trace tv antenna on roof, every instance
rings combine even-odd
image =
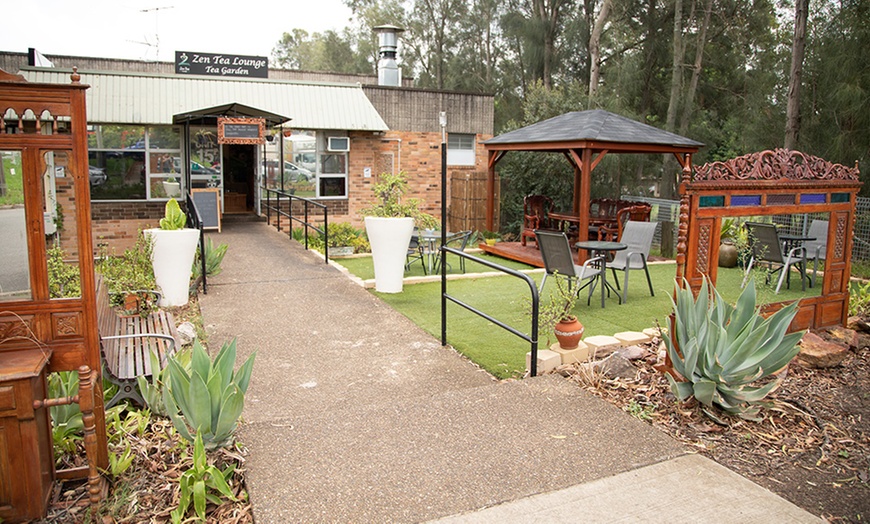
[[[155,24],[154,43],[149,42],[148,37],[144,37],[145,42],[133,42],[155,48],[155,60],[159,60],[160,45],[159,34],[159,11],[175,8],[173,6],[167,6],[161,7],[148,8],[140,10],[141,13],[147,13],[154,12]]]

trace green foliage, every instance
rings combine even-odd
[[[215,248],[211,237],[207,237],[205,242],[206,266],[206,276],[216,276],[222,271],[221,267],[222,261],[228,249],[228,244],[224,243]],[[201,254],[198,247],[192,269],[192,277],[195,279],[201,276]]]
[[[373,185],[373,190],[376,200],[371,206],[362,210],[363,215],[378,217],[414,217],[417,227],[424,229],[434,229],[438,224],[437,219],[432,215],[422,212],[419,208],[419,200],[412,198],[404,199],[408,186],[407,173],[401,172],[397,174],[383,173],[379,176],[379,181]]]
[[[49,281],[49,289],[51,298],[56,298],[81,297],[81,284],[79,268],[77,264],[69,264],[64,262],[65,254],[59,246],[53,246],[47,250],[47,266]]]
[[[668,354],[676,371],[686,382],[679,382],[667,374],[673,392],[681,402],[693,396],[702,404],[709,407],[716,405],[726,412],[748,419],[756,419],[765,397],[779,385],[780,380],[771,380],[761,387],[750,385],[782,369],[800,351],[797,345],[804,332],[785,334],[797,311],[798,301],[793,302],[767,318],[760,315],[756,303],[755,283],[753,278],[740,295],[735,306],[726,303],[715,289],[704,282],[696,300],[687,284],[676,290],[676,301],[672,299],[674,314],[672,337],[665,337]]]
[[[200,521],[204,522],[206,518],[205,514],[206,504],[210,502],[219,506],[223,501],[218,495],[225,497],[230,500],[235,501],[236,499],[228,483],[235,469],[234,465],[230,465],[222,471],[207,462],[204,443],[201,435],[197,434],[194,440],[194,450],[191,467],[183,472],[180,479],[180,497],[179,506],[171,512],[172,523],[181,523],[184,519],[191,502],[193,502],[196,518]]]
[[[83,425],[82,414],[78,403],[74,403],[67,405],[53,406],[49,409],[51,417],[53,442],[58,455],[75,452],[77,442],[82,441]],[[79,380],[78,373],[71,371],[65,371],[48,374],[48,386],[48,398],[59,398],[77,395],[79,388]]]
[[[132,448],[129,442],[125,441],[124,444],[124,448],[121,454],[109,452],[109,472],[114,477],[120,476],[130,468],[135,457],[132,451]]]
[[[865,282],[852,284],[850,292],[849,313],[850,316],[866,316],[870,315],[870,282]]]
[[[163,402],[163,394],[164,384],[162,380],[164,372],[161,368],[156,352],[152,351],[149,356],[152,373],[150,381],[143,376],[137,376],[137,383],[141,395],[148,409],[155,414],[161,416],[168,416],[166,408]]]
[[[171,198],[165,205],[165,217],[159,220],[160,229],[165,230],[178,230],[183,229],[186,225],[186,216],[175,199]]]
[[[237,372],[233,372],[236,356],[236,341],[224,344],[213,361],[209,357],[197,339],[193,346],[189,369],[185,368],[175,355],[170,357],[164,375],[163,401],[168,414],[179,434],[189,441],[194,441],[194,435],[200,436],[208,449],[225,446],[230,443],[244,404],[244,396],[250,380],[255,354],[249,357]]]
[[[157,306],[153,295],[146,291],[158,290],[153,270],[152,257],[152,242],[145,236],[143,232],[139,231],[135,245],[127,250],[121,255],[109,255],[105,252],[101,252],[95,265],[95,270],[103,276],[113,305],[122,306],[124,302],[124,296],[130,293],[137,293],[140,297],[140,314],[146,315]]]

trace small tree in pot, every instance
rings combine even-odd
[[[570,289],[564,279],[555,274],[556,293],[550,293],[550,302],[539,307],[538,321],[539,333],[547,333],[549,347],[549,333],[554,332],[561,349],[573,349],[577,348],[585,330],[584,327],[573,313],[577,298],[576,292]]]
[[[365,225],[372,251],[376,285],[376,291],[386,293],[397,293],[402,291],[405,259],[415,225],[421,228],[436,228],[437,222],[434,216],[420,211],[418,200],[413,198],[403,199],[407,189],[407,176],[403,171],[397,174],[385,173],[380,175],[378,183],[374,184],[373,189],[376,199],[371,206],[362,210],[365,216]]]

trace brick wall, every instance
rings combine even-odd
[[[108,244],[110,248],[120,252],[135,245],[138,230],[158,227],[159,219],[164,216],[165,202],[108,202],[92,201],[91,206],[93,241],[95,248],[101,244]]]
[[[389,131],[382,136],[363,132],[350,133],[351,147],[349,158],[349,192],[347,215],[329,215],[332,222],[348,221],[361,228],[363,222],[362,209],[373,203],[372,187],[380,173],[386,171],[398,172],[403,171],[408,174],[409,190],[408,197],[420,199],[421,209],[440,218],[441,200],[441,133]],[[448,181],[454,173],[486,171],[486,154],[481,142],[489,139],[492,135],[476,135],[476,162],[475,166],[447,166]],[[371,168],[372,177],[364,177],[364,168]],[[448,203],[450,200],[450,189],[448,185]]]

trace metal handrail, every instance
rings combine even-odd
[[[203,221],[190,191],[186,191],[186,208],[187,222],[190,227],[199,230],[199,247],[201,268],[201,272],[203,288],[203,293],[207,294],[206,256],[205,249],[205,241],[203,225]]]
[[[271,225],[271,212],[275,211],[277,218],[276,228],[282,232],[281,221],[281,217],[283,216],[289,219],[289,225],[288,234],[292,239],[293,223],[295,221],[305,226],[304,233],[304,247],[308,251],[308,227],[323,235],[324,239],[324,259],[327,264],[329,260],[328,255],[328,210],[327,206],[318,202],[291,194],[281,190],[271,189],[261,185],[261,189],[266,192],[266,202],[265,207],[267,211],[267,222]],[[323,210],[323,227],[319,228],[314,224],[309,222],[309,205]],[[304,215],[304,219],[293,215],[292,212],[294,199],[303,202]],[[284,211],[281,207],[281,197],[287,197],[288,205],[288,211]],[[271,194],[275,194],[275,206],[272,205]]]
[[[536,376],[537,370],[538,336],[539,294],[535,281],[531,277],[524,273],[469,254],[457,249],[441,245],[441,251],[442,261],[448,252],[463,258],[468,259],[488,267],[523,280],[529,285],[531,293],[532,312],[531,327],[531,334],[527,335],[501,321],[450,295],[446,291],[446,264],[442,264],[442,345],[446,345],[446,327],[447,323],[446,308],[446,301],[450,301],[489,321],[526,341],[530,343],[531,347],[530,376]]]

